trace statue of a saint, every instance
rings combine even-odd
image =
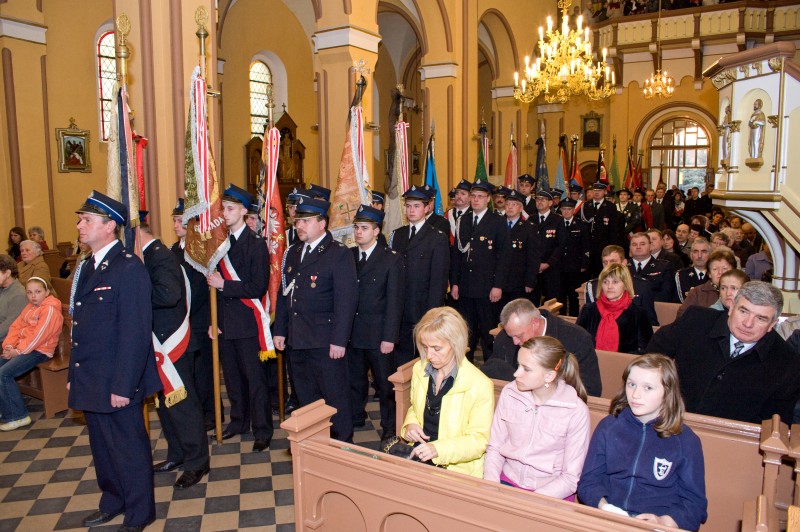
[[[760,159],[762,155],[764,143],[764,131],[766,123],[766,118],[765,114],[762,110],[763,103],[761,99],[756,99],[753,108],[754,109],[748,123],[750,128],[749,145],[749,156],[753,159]]]
[[[731,107],[729,104],[725,109],[725,113],[723,121],[720,125],[720,129],[722,133],[722,155],[721,160],[725,162],[729,161],[731,142]]]

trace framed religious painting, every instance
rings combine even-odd
[[[603,116],[594,112],[591,112],[585,115],[581,115],[581,149],[596,149],[600,148],[602,136]]]
[[[90,131],[79,129],[76,124],[73,118],[70,118],[70,123],[68,128],[56,128],[56,134],[58,150],[58,171],[63,173],[70,172],[91,172],[90,151]]]

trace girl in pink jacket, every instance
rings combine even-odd
[[[39,277],[31,277],[26,284],[26,292],[29,302],[9,328],[8,334],[3,342],[3,350],[0,356],[0,417],[0,430],[7,431],[28,425],[32,422],[14,378],[22,375],[53,356],[62,329],[63,321],[60,301],[52,295],[47,281]]]
[[[568,353],[557,339],[545,336],[534,338],[523,344],[518,353],[519,366],[514,375],[515,381],[505,386],[500,396],[493,420],[484,466],[484,478],[553,497],[574,501],[577,485],[586,455],[591,435],[589,412],[586,403],[587,395],[579,375],[578,362],[572,354]]]

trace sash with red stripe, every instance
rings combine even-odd
[[[259,357],[262,362],[272,358],[276,358],[277,355],[269,327],[270,322],[269,315],[266,311],[268,307],[268,296],[266,293],[263,299],[252,299],[240,298],[242,303],[252,310],[257,323],[259,343],[260,344]],[[227,254],[219,264],[222,275],[225,280],[240,281],[240,278],[234,268]]]
[[[187,391],[174,365],[184,354],[190,339],[190,310],[191,290],[189,281],[182,267],[181,269],[186,289],[186,311],[184,319],[178,329],[167,338],[163,344],[158,339],[156,335],[152,335],[158,373],[162,383],[165,400],[165,406],[169,408],[187,397]]]

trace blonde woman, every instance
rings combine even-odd
[[[411,405],[404,421],[401,436],[406,440],[416,444],[411,456],[421,461],[473,476],[482,478],[485,452],[489,438],[494,406],[494,384],[465,357],[468,347],[468,331],[466,323],[457,311],[447,307],[430,309],[415,326],[414,337],[421,358],[413,367],[411,390]]]
[[[577,324],[587,330],[594,337],[596,349],[636,354],[643,353],[653,334],[650,322],[644,310],[632,303],[635,296],[632,279],[627,266],[620,264],[611,264],[601,272],[598,281],[598,293],[594,302],[588,303],[583,307],[577,320]]]

